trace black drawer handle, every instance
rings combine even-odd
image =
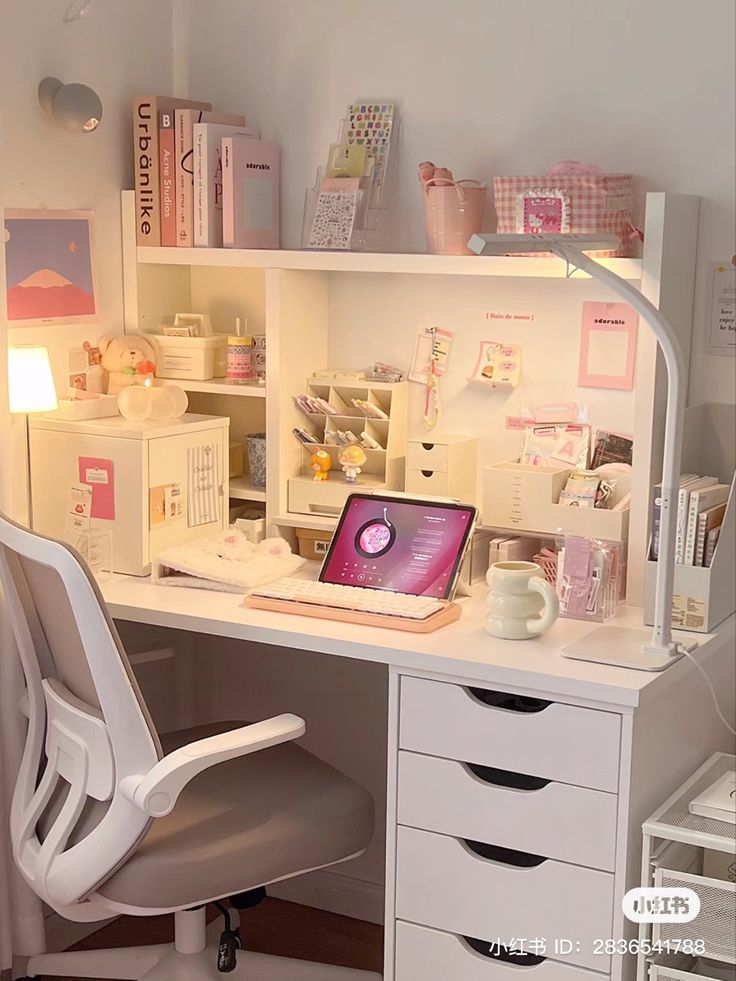
[[[535,966],[545,961],[547,957],[524,952],[495,943],[474,938],[463,936],[464,941],[471,949],[487,958],[501,961],[513,965],[521,967]]]
[[[469,686],[468,691],[474,698],[487,705],[521,713],[537,713],[542,711],[553,703],[547,700],[504,692],[489,690]]]
[[[434,447],[435,444],[431,443],[423,442],[422,444],[423,448],[427,451],[431,451]]]
[[[538,867],[546,861],[546,857],[476,841],[466,839],[462,839],[467,847],[474,853],[482,857],[499,863],[521,868],[527,868]]]
[[[547,779],[467,762],[462,764],[482,781],[486,783],[512,789],[531,791],[542,789],[548,785],[551,781]]]
[[[420,470],[421,474],[426,478],[429,478],[433,476],[434,471],[428,470]]]

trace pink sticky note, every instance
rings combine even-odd
[[[111,459],[80,457],[78,461],[79,475],[80,482],[90,485],[92,489],[91,517],[106,520],[115,520],[115,504],[114,465]]]

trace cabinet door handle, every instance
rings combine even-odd
[[[530,868],[537,867],[547,861],[546,857],[520,851],[490,844],[466,839],[462,839],[467,848],[475,854],[483,858],[499,863],[519,868]]]
[[[466,688],[472,697],[486,705],[520,713],[537,713],[542,711],[553,703],[547,700],[505,692],[496,691],[472,687]]]
[[[426,478],[431,478],[433,475],[434,471],[430,470],[424,470],[424,469],[420,471],[422,475]]]
[[[491,767],[465,762],[463,765],[476,776],[485,783],[502,787],[527,791],[534,791],[542,789],[549,784],[551,780]]]
[[[514,966],[525,967],[535,966],[545,961],[547,957],[520,951],[495,943],[464,936],[461,939],[475,952],[487,958],[501,961]]]
[[[435,444],[426,442],[422,442],[422,446],[425,450],[426,451],[431,451],[434,447]]]

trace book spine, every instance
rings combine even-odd
[[[159,175],[159,159],[157,101],[155,97],[142,97],[135,100],[133,108],[133,135],[136,221],[136,241],[138,245],[149,246],[160,246]]]
[[[223,247],[235,247],[235,203],[234,198],[235,190],[233,164],[233,138],[223,138],[222,143],[221,155],[222,161],[222,213]]]
[[[205,132],[196,124],[193,133],[193,164],[194,186],[194,246],[208,246],[207,207],[207,192],[208,188],[207,171],[207,144]]]
[[[191,110],[176,110],[175,117],[176,160],[175,165],[176,197],[175,208],[178,246],[189,247],[193,246],[193,146],[192,141],[193,129],[193,114]]]
[[[159,159],[160,181],[160,205],[161,245],[168,247],[176,246],[175,185],[175,137],[173,111],[164,110],[159,113]]]
[[[694,559],[699,509],[700,495],[698,491],[693,491],[690,496],[686,533],[684,556],[684,564],[689,565],[693,565]]]
[[[707,513],[703,512],[698,516],[697,523],[696,541],[695,548],[693,565],[702,567],[704,558],[707,530],[707,524],[708,518]]]
[[[678,504],[676,530],[676,536],[675,559],[676,563],[681,564],[684,562],[686,530],[688,517],[689,493],[687,487],[681,487],[678,494]]]
[[[653,487],[652,494],[652,501],[651,524],[652,525],[650,559],[657,561],[659,556],[660,532],[661,520],[661,503],[662,485],[658,484]]]

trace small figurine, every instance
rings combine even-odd
[[[329,474],[332,464],[332,460],[329,454],[325,450],[319,449],[314,452],[310,458],[310,467],[314,472],[313,480],[318,481],[324,481],[329,478]]]
[[[364,451],[359,445],[352,444],[343,448],[338,455],[338,459],[345,475],[345,481],[349,483],[355,483],[358,475],[361,473],[361,467],[365,464],[367,457]]]

